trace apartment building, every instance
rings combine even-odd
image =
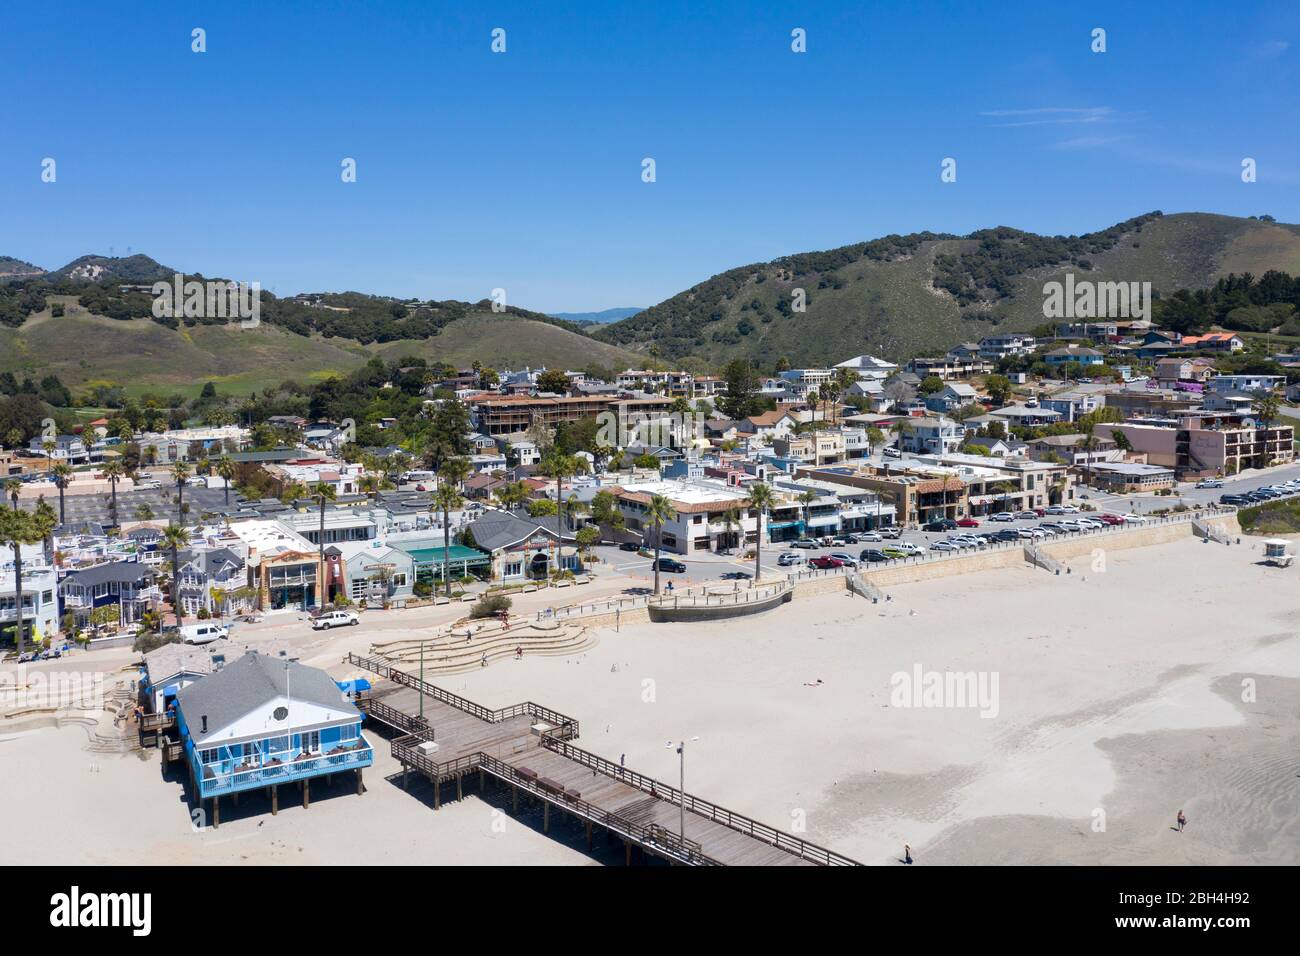
[[[605,396],[541,397],[501,395],[472,396],[468,404],[475,417],[479,430],[494,437],[527,431],[535,425],[551,429],[562,422],[575,422],[610,412],[629,423],[649,415],[666,413],[671,410],[672,398],[664,397],[622,399]]]
[[[627,529],[641,535],[648,545],[653,545],[655,528],[645,515],[652,497],[658,495],[670,500],[677,516],[661,525],[661,550],[682,555],[732,549],[757,541],[758,512],[748,506],[748,496],[744,489],[735,485],[706,479],[702,480],[655,481],[624,485],[613,490]],[[729,523],[725,517],[733,512],[734,523]]]
[[[1208,412],[1200,411],[1173,417],[1143,418],[1117,423],[1098,424],[1094,429],[1098,437],[1111,438],[1114,431],[1123,434],[1132,450],[1145,455],[1149,464],[1173,468],[1179,480],[1201,477],[1233,475],[1245,468],[1295,461],[1293,426],[1273,423],[1267,429],[1246,424],[1250,417],[1228,412]]]

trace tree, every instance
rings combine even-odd
[[[1254,397],[1251,404],[1252,410],[1259,424],[1256,434],[1256,441],[1262,446],[1257,467],[1262,467],[1268,465],[1267,448],[1262,438],[1258,435],[1259,430],[1268,430],[1274,420],[1278,417],[1280,410],[1280,401],[1276,395],[1268,391],[1258,391]]]
[[[535,384],[539,392],[549,392],[561,395],[567,394],[570,382],[568,376],[561,369],[549,369],[539,374]]]
[[[47,457],[47,476],[49,475],[53,464],[53,453],[57,447],[57,443],[51,439],[46,439],[42,441],[41,446]]]
[[[470,430],[470,417],[467,407],[457,398],[448,398],[439,402],[433,413],[424,448],[424,456],[432,470],[439,471],[444,461],[449,458],[467,456],[470,450],[467,434]]]
[[[565,521],[564,502],[562,498],[562,482],[586,468],[584,460],[575,456],[562,454],[556,449],[539,464],[540,473],[555,480],[555,503],[557,519],[556,555],[555,570],[560,570],[562,555],[562,538]]]
[[[590,548],[599,542],[601,536],[598,528],[592,525],[585,525],[576,532],[575,539],[580,551],[584,558],[584,562],[589,554]]]
[[[110,511],[114,525],[118,524],[117,485],[125,475],[125,469],[120,458],[114,458],[105,463],[102,470],[111,487],[111,494]]]
[[[464,500],[459,491],[460,484],[469,474],[469,464],[465,459],[457,457],[445,458],[438,473],[439,482],[433,497],[434,505],[442,511],[444,542],[444,563],[442,569],[446,596],[451,597],[450,571],[450,541],[451,535],[449,523],[450,512],[461,508]]]
[[[43,495],[39,495],[33,514],[37,529],[44,543],[44,553],[47,563],[53,564],[54,556],[53,536],[56,529],[61,523],[58,515],[45,499]]]
[[[999,374],[992,374],[985,380],[985,388],[992,402],[999,407],[1006,404],[1010,397],[1012,389],[1012,384],[1006,376]]]
[[[1112,439],[1120,450],[1127,452],[1131,451],[1132,445],[1126,433],[1118,429],[1113,429],[1111,432]]]
[[[72,467],[65,462],[60,462],[52,468],[55,484],[59,493],[59,518],[60,524],[65,523],[65,492],[73,473]]]
[[[171,475],[177,486],[178,521],[184,523],[184,515],[183,494],[186,483],[191,474],[188,464],[184,461],[176,461],[171,468]]]
[[[757,532],[756,539],[754,583],[758,583],[761,573],[761,549],[763,529],[763,516],[773,505],[776,497],[772,486],[759,481],[748,488],[750,506],[755,509],[757,520]]]
[[[942,379],[935,375],[929,375],[922,380],[919,386],[919,390],[922,395],[931,395],[943,390],[944,386]]]
[[[137,521],[146,522],[150,520],[154,517],[154,513],[151,507],[146,503],[143,502],[136,507],[134,514]]]
[[[188,530],[178,524],[170,523],[162,532],[161,544],[170,552],[172,561],[172,601],[177,627],[181,626],[183,618],[183,612],[179,595],[179,549],[189,546],[190,536]]]
[[[590,513],[593,520],[602,527],[607,526],[616,531],[621,529],[624,524],[624,519],[617,506],[617,500],[613,493],[606,490],[601,490],[594,495],[590,503]]]
[[[233,459],[228,455],[222,455],[217,463],[216,469],[218,476],[223,478],[224,504],[229,506],[229,488],[238,471],[237,466]]]
[[[732,541],[741,526],[741,519],[739,509],[733,506],[726,509],[722,514],[720,519],[723,526],[726,537],[726,550],[730,550],[733,546]]]
[[[759,385],[757,376],[749,362],[743,359],[737,359],[728,363],[724,371],[726,391],[718,400],[717,404],[722,413],[732,419],[741,419],[758,413],[760,409],[758,398]]]
[[[819,496],[815,490],[807,489],[797,494],[797,499],[801,506],[804,513],[804,520],[805,534],[809,533],[811,529],[810,520],[810,506]]]
[[[10,478],[5,481],[4,490],[10,499],[14,509],[18,508],[18,502],[23,485],[23,482],[17,478]]]
[[[25,653],[24,610],[24,601],[22,577],[22,556],[21,552],[23,545],[30,545],[40,543],[43,537],[33,515],[17,508],[0,508],[0,546],[9,545],[12,550],[15,582],[15,618],[16,648],[19,655]]]
[[[319,529],[318,552],[320,583],[318,605],[323,607],[327,602],[328,594],[328,587],[324,554],[325,534],[325,509],[326,503],[335,501],[337,497],[334,486],[326,482],[321,481],[316,483],[311,490],[311,495],[317,502],[319,509]]]
[[[645,520],[654,528],[654,594],[658,595],[660,591],[660,569],[659,564],[661,551],[662,525],[666,522],[676,518],[676,510],[671,500],[661,495],[656,494],[651,496],[645,515]]]

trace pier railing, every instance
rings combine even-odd
[[[432,781],[446,780],[475,769],[485,771],[502,780],[602,827],[678,862],[694,865],[720,865],[718,861],[706,855],[700,843],[682,837],[656,824],[643,825],[584,800],[573,792],[557,787],[548,787],[543,779],[522,773],[518,768],[485,752],[476,752],[442,763],[418,751],[419,738],[409,735],[393,739],[390,754],[399,762],[419,771]]]
[[[856,861],[836,852],[793,836],[768,825],[688,793],[577,747],[565,741],[543,736],[542,745],[573,761],[674,805],[680,805],[690,812],[760,840],[803,859],[824,865],[859,865]]]
[[[488,723],[495,723],[522,716],[552,724],[553,730],[549,732],[563,739],[576,739],[579,735],[580,726],[577,720],[548,707],[529,701],[497,709],[491,709],[432,684],[406,672],[393,667],[385,661],[349,653],[347,662],[375,673]],[[373,708],[383,702],[371,697],[366,699],[367,707]],[[372,710],[376,717],[380,717],[379,710]]]

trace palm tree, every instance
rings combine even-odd
[[[334,486],[326,482],[321,481],[316,483],[311,490],[311,495],[317,502],[319,509],[319,528],[318,551],[319,571],[321,584],[318,597],[318,606],[325,606],[328,586],[326,576],[324,553],[325,535],[325,509],[326,503],[335,501],[337,497]]]
[[[455,484],[445,479],[440,481],[433,495],[434,504],[442,511],[444,536],[444,555],[443,572],[445,593],[449,598],[451,594],[450,571],[450,540],[449,513],[462,507],[464,500]],[[457,459],[449,459],[444,464],[444,466]]]
[[[571,477],[583,470],[585,464],[582,459],[553,450],[539,465],[539,472],[548,477],[553,477],[556,483],[555,498],[557,520],[556,525],[556,560],[554,570],[559,571],[562,557],[562,539],[565,522],[564,503],[562,497],[562,484],[564,479]]]
[[[804,533],[809,534],[811,530],[810,517],[810,506],[819,496],[816,491],[810,489],[802,491],[798,494],[797,499],[801,505],[804,513]]]
[[[662,526],[664,522],[676,519],[676,510],[671,500],[661,495],[656,494],[651,496],[646,513],[646,520],[651,524],[655,532],[654,587],[654,594],[658,595],[660,591],[660,570],[659,565],[661,550]]]
[[[14,478],[9,478],[4,485],[4,489],[11,501],[12,507],[16,510],[18,507],[18,502],[23,483],[20,479]]]
[[[42,539],[42,534],[32,514],[21,509],[0,509],[0,546],[8,545],[12,548],[15,573],[15,607],[16,647],[19,655],[23,654],[25,649],[23,619],[22,546],[39,543]]]
[[[183,461],[176,461],[171,468],[171,475],[177,486],[178,520],[183,523],[184,519],[183,490],[191,473],[188,464]]]
[[[232,458],[228,455],[222,455],[217,464],[216,469],[218,476],[223,479],[224,501],[225,505],[229,506],[229,488],[232,481],[237,473],[237,467]]]
[[[170,551],[172,562],[172,601],[177,627],[181,626],[183,614],[179,596],[179,549],[189,546],[190,540],[189,531],[179,524],[170,524],[163,530],[161,542],[165,548]]]
[[[62,523],[52,507],[41,494],[38,498],[33,514],[37,529],[40,533],[44,546],[44,552],[47,563],[52,565],[54,556],[53,536],[55,529]]]
[[[990,486],[990,490],[999,493],[1003,511],[1007,510],[1006,506],[1011,492],[1016,490],[1016,485],[1009,481],[1000,481]]]
[[[893,505],[896,501],[896,495],[892,492],[876,490],[877,505],[876,522],[873,530],[878,531],[881,525],[882,515],[882,506],[886,503]]]
[[[741,524],[739,509],[733,506],[726,509],[722,514],[720,519],[723,526],[726,537],[726,550],[730,550],[733,546],[733,537],[737,532]]]
[[[60,462],[52,469],[55,483],[59,493],[59,524],[65,523],[65,491],[70,481],[73,470],[66,462]]]
[[[759,481],[749,487],[749,497],[750,505],[756,510],[757,526],[754,583],[758,583],[761,572],[761,554],[763,514],[774,505],[776,496],[772,486]]]
[[[118,520],[118,509],[116,493],[117,484],[125,475],[125,469],[120,458],[114,458],[105,463],[103,471],[111,487],[111,495],[110,510],[113,522],[116,526]]]
[[[47,457],[47,477],[53,465],[53,452],[57,447],[57,443],[51,439],[44,439],[41,446]]]
[[[851,368],[846,367],[836,369],[832,380],[836,387],[836,406],[838,410],[838,403],[849,390],[858,380],[857,372]]]
[[[1252,410],[1261,426],[1256,431],[1256,441],[1263,446],[1259,455],[1257,467],[1265,467],[1268,463],[1266,439],[1259,438],[1260,431],[1267,431],[1280,412],[1280,402],[1277,396],[1271,392],[1259,391],[1252,400]]]

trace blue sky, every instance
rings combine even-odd
[[[177,268],[261,283],[279,293],[343,290],[475,300],[502,286],[512,304],[551,312],[652,304],[728,267],[917,229],[958,232],[1002,224],[1048,233],[1082,233],[1154,209],[1300,217],[1300,8],[1293,4],[854,3],[700,3],[445,4],[393,2],[9,4],[0,33],[0,69],[7,108],[0,124],[0,252],[54,268],[83,253],[145,252]],[[1258,182],[1241,183],[1241,158],[1258,160]],[[357,183],[340,182],[342,158],[357,159]],[[192,28],[207,30],[207,53],[190,52]],[[957,183],[939,181],[944,157],[957,159]],[[807,53],[791,53],[791,29],[807,31]],[[57,160],[57,183],[39,180],[44,157]],[[504,27],[508,52],[492,54],[490,32]],[[1107,52],[1089,50],[1094,27],[1106,29]],[[641,182],[642,158],[655,158],[657,182]]]

